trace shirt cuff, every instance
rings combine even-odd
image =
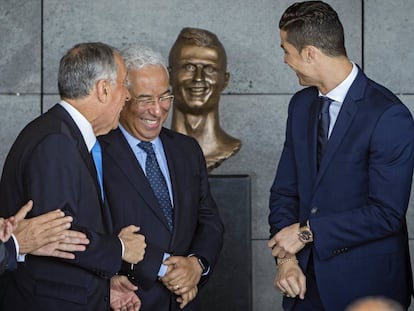
[[[167,265],[161,264],[158,274],[158,277],[164,277],[167,271],[168,267]],[[164,253],[162,262],[163,262],[172,255],[168,253]]]
[[[16,258],[17,262],[25,262],[25,258],[26,254],[20,254],[19,251],[19,245],[17,240],[15,236],[14,235],[13,233],[11,236],[13,239],[15,247],[16,253]]]

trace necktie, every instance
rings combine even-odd
[[[102,201],[104,200],[103,181],[102,162],[102,154],[101,147],[98,140],[97,139],[91,151],[97,173],[101,194]]]
[[[173,227],[173,213],[172,206],[166,181],[162,173],[156,158],[156,156],[151,142],[141,142],[137,145],[147,153],[147,155],[145,167],[147,178],[156,197],[167,220],[168,226],[171,232]]]
[[[328,141],[328,136],[330,120],[329,111],[329,107],[332,101],[333,100],[325,96],[320,96],[320,105],[321,107],[319,117],[318,127],[317,148],[317,160],[318,168],[324,153],[326,145]]]

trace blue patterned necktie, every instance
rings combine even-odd
[[[95,166],[97,173],[101,194],[102,201],[104,201],[103,179],[102,164],[102,154],[101,147],[98,140],[97,139],[91,151],[92,156],[95,164]]]
[[[318,127],[317,148],[317,164],[319,170],[319,165],[324,153],[328,140],[329,128],[330,122],[329,107],[333,100],[325,96],[320,96],[320,105],[321,107],[319,117]]]
[[[168,226],[170,231],[172,231],[173,225],[173,211],[168,189],[166,181],[162,173],[156,158],[156,156],[151,142],[139,142],[138,147],[145,151],[147,154],[145,166],[146,175],[149,182],[165,216],[167,220]]]

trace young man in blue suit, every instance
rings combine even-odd
[[[343,28],[336,12],[326,3],[319,1],[307,1],[293,4],[285,11],[279,23],[282,48],[285,54],[284,61],[296,72],[300,84],[307,87],[295,94],[290,101],[285,142],[274,182],[271,189],[269,222],[271,237],[268,244],[277,262],[275,285],[284,295],[283,304],[285,310],[322,310],[331,311],[344,310],[352,301],[365,296],[384,296],[397,301],[408,309],[413,289],[406,221],[406,213],[409,200],[414,160],[414,123],[409,111],[392,92],[366,77],[360,68],[348,59],[344,45]]]
[[[147,48],[133,46],[122,53],[128,69],[128,86],[131,98],[127,100],[121,114],[119,128],[100,138],[104,154],[103,158],[107,198],[110,204],[115,230],[131,224],[139,226],[146,239],[147,246],[144,258],[138,265],[132,265],[124,263],[120,273],[128,275],[138,286],[138,295],[142,301],[141,311],[147,311],[196,310],[196,298],[199,284],[211,274],[220,252],[223,240],[223,226],[215,203],[210,193],[205,160],[202,151],[195,139],[172,131],[163,127],[174,99],[169,87],[169,74],[162,57],[157,53]]]
[[[0,310],[32,311],[42,310],[53,311],[102,311],[110,309],[110,299],[122,307],[122,301],[136,310],[140,304],[133,290],[123,291],[120,283],[130,284],[125,277],[114,276],[120,268],[122,260],[135,264],[143,258],[145,247],[144,237],[136,233],[140,228],[133,226],[113,231],[109,208],[100,182],[102,178],[99,162],[95,154],[97,143],[96,136],[107,133],[118,125],[119,114],[129,94],[125,86],[127,70],[121,56],[114,48],[102,43],[82,43],[74,46],[61,59],[59,68],[58,85],[61,101],[44,114],[34,120],[23,129],[14,143],[6,159],[0,185],[0,201],[1,215],[8,217],[15,214],[15,207],[31,198],[35,203],[31,212],[31,217],[59,208],[73,218],[72,229],[85,233],[90,242],[83,252],[77,252],[74,259],[58,260],[54,258],[28,255],[15,271],[8,274],[8,283],[0,304]]]

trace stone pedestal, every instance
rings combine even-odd
[[[234,310],[243,311],[248,311],[252,309],[251,266],[252,268],[251,255],[251,202],[250,177],[246,175],[210,175],[209,178],[212,195],[218,206],[225,228],[224,243],[220,258],[213,274],[206,285],[200,290],[200,303],[199,310],[204,311]]]

